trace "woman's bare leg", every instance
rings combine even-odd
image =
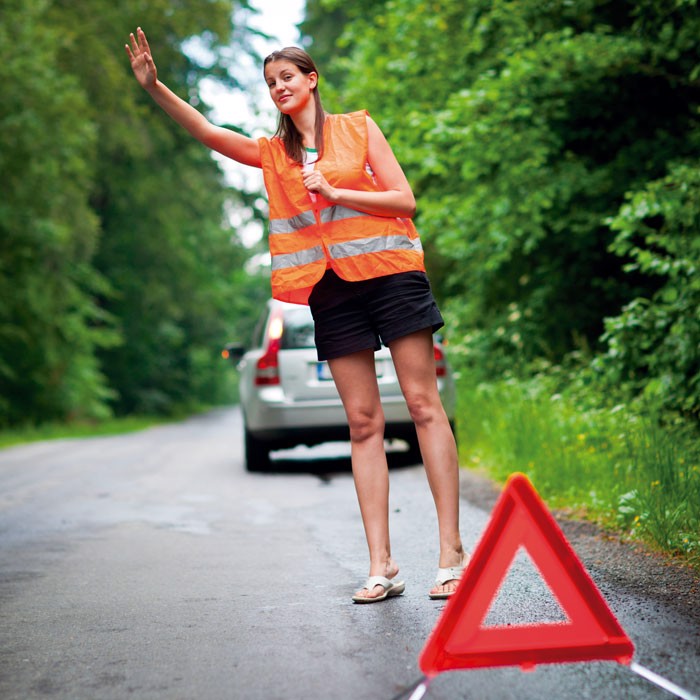
[[[329,365],[345,409],[350,429],[352,466],[356,490],[370,555],[370,576],[395,577],[399,570],[391,555],[389,528],[389,484],[388,467],[384,444],[384,416],[377,383],[373,349],[330,360]],[[371,591],[363,589],[357,594],[367,597],[375,597],[385,592],[381,586],[377,586]]]
[[[415,425],[424,464],[437,511],[440,547],[439,565],[442,569],[466,565],[467,558],[462,545],[459,529],[459,470],[456,443],[437,389],[432,333],[429,328],[397,339],[389,344],[401,387]],[[449,593],[455,590],[458,581],[450,580],[443,585],[434,587],[431,593]]]

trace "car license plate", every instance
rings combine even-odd
[[[332,377],[329,366],[327,362],[318,362],[317,365],[317,376],[319,381],[332,381]]]

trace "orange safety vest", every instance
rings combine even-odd
[[[302,180],[302,166],[289,158],[280,138],[259,138],[262,167],[270,208],[269,244],[272,259],[272,296],[277,299],[306,305],[312,289],[329,266],[346,281],[360,281],[406,271],[425,270],[422,248],[418,233],[411,219],[373,215],[329,202],[319,195],[312,199]],[[322,158],[314,164],[333,187],[367,191],[381,191],[367,165],[368,139],[366,110],[349,114],[327,116],[324,126],[324,148]]]

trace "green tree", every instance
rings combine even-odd
[[[576,348],[598,347],[606,317],[614,317],[632,298],[653,296],[660,283],[640,267],[630,269],[611,245],[616,236],[607,222],[618,210],[626,194],[666,175],[669,162],[698,154],[698,81],[700,13],[694,0],[632,2],[503,0],[395,0],[352,18],[338,42],[353,47],[348,57],[339,56],[336,66],[344,77],[334,105],[342,109],[368,108],[386,131],[418,194],[418,218],[436,291],[443,300],[453,342],[485,377],[543,358],[556,363]]]
[[[603,372],[612,387],[626,386],[631,394],[643,397],[646,401],[694,416],[700,417],[700,248],[700,165],[696,162],[675,164],[667,176],[648,184],[643,190],[629,194],[626,202],[610,223],[617,234],[612,250],[628,260],[627,270],[643,273],[659,280],[658,289],[651,295],[637,298],[625,306],[621,314],[606,320],[606,351],[596,360],[595,367]]]
[[[324,81],[331,87],[340,85],[343,81],[342,70],[338,68],[338,56],[347,56],[349,49],[347,45],[339,46],[339,41],[349,20],[349,15],[352,11],[353,5],[333,3],[328,4],[327,0],[306,0],[304,18],[299,27],[301,33],[307,48],[314,59]]]
[[[91,200],[102,227],[103,236],[95,258],[96,267],[109,279],[114,293],[101,297],[102,306],[117,319],[124,343],[99,353],[106,374],[119,396],[113,405],[119,413],[142,412],[171,412],[196,403],[226,400],[225,366],[218,355],[236,320],[230,316],[238,294],[235,281],[247,255],[224,216],[224,205],[239,206],[251,203],[224,185],[222,172],[210,153],[161,112],[135,83],[122,45],[139,24],[147,29],[162,80],[201,110],[207,110],[198,93],[199,80],[206,75],[235,86],[235,78],[226,70],[239,52],[248,51],[245,30],[232,24],[233,10],[243,4],[220,0],[203,5],[191,3],[173,12],[171,2],[161,1],[125,6],[105,2],[102,13],[83,4],[65,3],[55,6],[54,20],[68,36],[60,61],[66,71],[77,76],[90,98],[92,119],[98,136],[94,181]],[[199,36],[201,64],[183,50],[183,44],[194,36]],[[224,50],[233,41],[232,56]],[[84,55],[93,57],[86,67]]]
[[[219,0],[184,5],[175,12],[170,0],[76,3],[65,0],[0,0],[0,74],[6,87],[0,113],[0,174],[3,183],[0,207],[0,425],[105,415],[110,410],[172,412],[198,403],[225,400],[230,370],[218,357],[221,347],[245,318],[257,314],[255,289],[262,289],[265,281],[245,275],[244,264],[249,253],[242,248],[224,212],[242,205],[257,212],[255,195],[241,195],[226,186],[218,164],[150,102],[134,81],[122,46],[138,23],[152,30],[152,43],[165,81],[202,110],[208,109],[199,96],[199,80],[206,74],[235,87],[237,81],[231,70],[242,53],[253,53],[244,21],[248,3]],[[197,37],[197,62],[182,46]]]
[[[2,186],[0,197],[0,426],[23,422],[38,422],[60,418],[103,415],[110,392],[94,355],[97,348],[112,345],[116,340],[108,314],[94,303],[94,295],[108,291],[107,282],[89,265],[98,241],[99,221],[89,205],[97,131],[87,116],[88,99],[78,80],[56,68],[62,40],[60,31],[46,20],[49,4],[46,0],[3,0],[0,27],[0,79],[4,87],[0,111],[0,179]]]

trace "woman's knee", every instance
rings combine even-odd
[[[426,426],[434,422],[439,416],[442,409],[439,398],[422,392],[407,392],[404,396],[406,401],[410,417],[417,427],[421,427]]]
[[[384,417],[381,411],[373,410],[369,411],[359,410],[348,413],[348,421],[351,441],[356,442],[363,442],[372,438],[379,436],[383,439],[384,431]]]

